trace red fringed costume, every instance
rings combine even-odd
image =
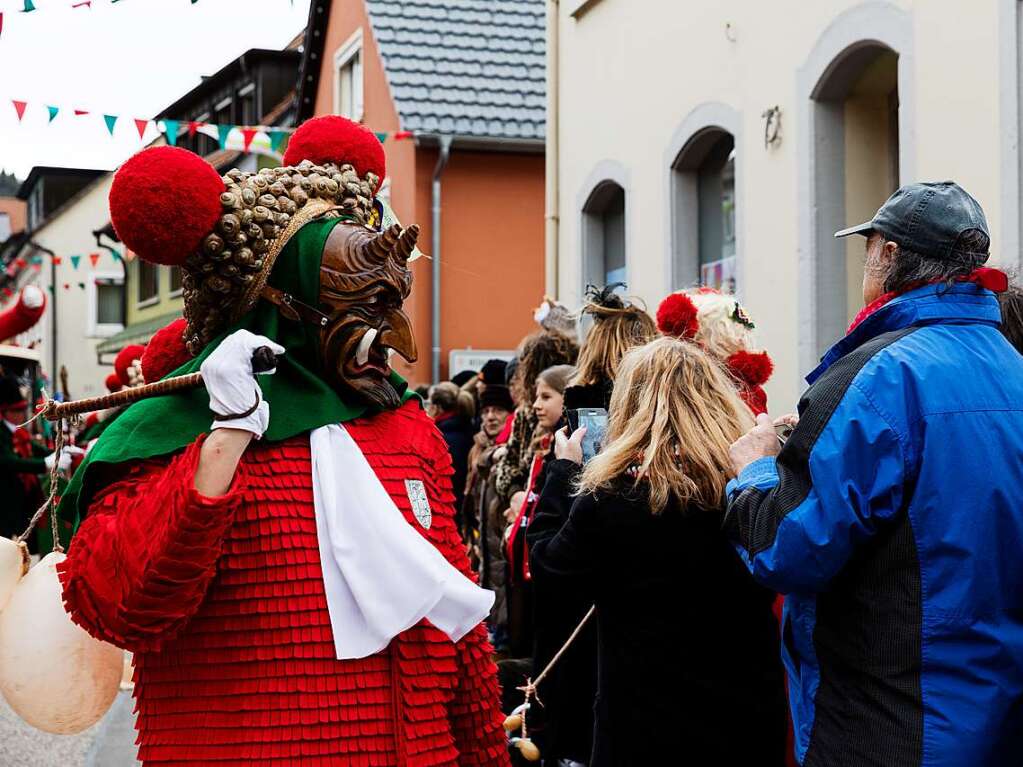
[[[170,460],[144,462],[96,496],[72,546],[62,578],[74,620],[99,637],[135,651],[140,759],[149,765],[208,764],[223,767],[298,764],[308,767],[508,765],[492,651],[481,624],[456,645],[425,621],[398,636],[384,652],[361,660],[339,661],[335,656],[317,545],[308,435],[279,443],[253,443],[243,456],[231,492],[220,498],[203,498],[192,488],[201,439]],[[470,570],[454,523],[450,457],[443,439],[416,402],[345,424],[405,518],[467,576]],[[434,515],[427,531],[414,518],[404,480],[423,480]]]

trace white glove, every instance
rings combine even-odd
[[[210,429],[227,428],[249,431],[259,439],[269,426],[269,404],[263,401],[259,387],[256,383],[252,366],[252,355],[259,347],[268,346],[277,356],[285,353],[284,348],[265,337],[256,335],[246,330],[238,330],[223,341],[202,363],[200,369],[210,400],[210,408],[216,415],[229,416],[250,412],[244,417],[225,420],[214,420]],[[266,374],[272,374],[276,370],[269,370]]]
[[[65,446],[60,450],[59,458],[57,453],[53,453],[45,457],[44,461],[47,471],[51,471],[56,461],[58,469],[61,473],[67,473],[70,469],[74,456],[84,454],[85,450],[75,446]]]

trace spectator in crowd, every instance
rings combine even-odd
[[[509,391],[505,385],[491,382],[485,386],[480,397],[480,414],[481,426],[469,455],[469,471],[463,508],[463,517],[467,523],[466,539],[470,546],[471,558],[479,574],[480,585],[495,592],[495,601],[491,612],[489,624],[497,645],[503,650],[507,643],[507,609],[505,583],[505,560],[503,546],[505,523],[502,513],[503,508],[490,477],[494,453],[499,445],[497,441],[514,407]]]
[[[508,565],[509,611],[509,626],[512,652],[519,657],[532,656],[534,652],[534,635],[533,592],[529,568],[526,529],[535,512],[545,467],[555,430],[562,424],[564,395],[568,381],[574,373],[572,365],[556,365],[543,370],[537,377],[534,388],[536,396],[532,405],[536,423],[529,452],[530,462],[524,493],[517,503],[514,498],[508,508],[509,525],[506,531],[506,550]]]
[[[773,595],[752,581],[721,531],[723,489],[730,470],[728,447],[753,420],[721,367],[695,345],[672,338],[661,338],[627,352],[620,365],[610,403],[608,433],[602,451],[582,468],[581,428],[569,438],[560,430],[546,483],[561,486],[535,518],[530,529],[532,568],[541,582],[586,594],[596,605],[599,646],[599,680],[591,767],[673,764],[750,764],[778,767],[784,763],[785,707],[777,628],[771,610]],[[577,482],[582,494],[567,503]]]
[[[766,352],[757,350],[754,343],[755,324],[735,297],[710,288],[701,287],[673,293],[664,299],[658,308],[657,323],[662,333],[695,342],[725,366],[732,377],[744,402],[756,414],[767,412],[767,398],[763,386],[773,373],[773,364]]]
[[[18,426],[27,420],[28,404],[17,378],[10,375],[4,375],[0,380],[0,413],[4,421],[0,428],[0,495],[3,499],[3,511],[0,515],[0,534],[8,538],[22,533],[42,499],[39,477],[46,469],[45,456],[49,452],[32,440],[27,430]]]
[[[565,391],[564,410],[583,408],[608,408],[618,366],[627,350],[653,340],[658,335],[654,322],[643,309],[625,300],[615,292],[620,283],[601,289],[590,286],[582,313],[593,321],[580,350],[577,367]],[[597,635],[595,623],[585,627],[553,669],[543,696],[544,707],[533,716],[533,734],[546,758],[581,764],[589,763],[593,737],[593,708],[596,691]],[[534,676],[547,665],[590,608],[593,602],[588,591],[577,592],[563,584],[544,584],[541,572],[533,576],[534,618]],[[535,482],[539,490],[538,511],[550,502],[550,493],[572,491],[558,483],[547,483],[545,473]],[[570,506],[571,497],[556,499],[557,505]]]
[[[869,222],[837,234],[866,236],[863,307],[846,336],[828,351],[801,400],[798,424],[782,449],[768,416],[732,446],[731,457],[738,479],[729,486],[729,528],[756,579],[787,595],[785,645],[800,762],[807,765],[885,765],[889,767],[1011,767],[1023,759],[1023,567],[1023,510],[1018,499],[1023,476],[1023,359],[999,331],[1000,313],[995,293],[1006,289],[1005,274],[985,268],[990,239],[982,207],[956,183],[917,183],[899,189]]]
[[[455,498],[455,510],[461,510],[468,467],[469,454],[473,441],[473,419],[475,415],[475,405],[472,395],[462,390],[452,382],[443,382],[431,387],[429,397],[430,413],[441,432],[451,455],[454,472],[452,479],[452,487]]]
[[[574,339],[558,331],[544,330],[526,337],[520,345],[511,386],[513,396],[518,403],[508,443],[496,466],[496,487],[499,494],[507,501],[515,491],[524,489],[528,481],[532,455],[530,449],[534,442],[534,431],[536,427],[536,415],[532,405],[536,399],[536,379],[541,372],[556,365],[570,365],[575,363],[578,355],[578,344]]]
[[[1001,314],[1001,331],[1017,351],[1023,353],[1023,290],[1016,283],[1009,283],[1007,289],[998,295]]]

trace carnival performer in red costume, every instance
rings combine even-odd
[[[374,197],[385,172],[382,147],[371,133],[343,118],[327,117],[308,122],[293,135],[283,168],[220,176],[197,156],[171,147],[150,148],[128,161],[116,175],[110,196],[112,221],[124,244],[147,260],[184,267],[184,362],[173,374],[201,371],[206,388],[142,401],[128,408],[96,443],[63,500],[62,513],[82,518],[61,574],[68,611],[89,633],[135,652],[139,758],[147,765],[459,766],[508,764],[494,663],[482,624],[494,597],[473,584],[455,525],[449,453],[438,431],[387,361],[391,350],[413,361],[417,350],[402,304],[411,289],[410,259],[419,229],[381,226],[382,206]],[[275,373],[253,378],[253,353],[264,346],[278,355]]]

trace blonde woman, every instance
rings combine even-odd
[[[661,338],[627,353],[620,364],[610,404],[608,432],[602,452],[581,468],[581,430],[569,438],[560,431],[546,482],[563,488],[552,497],[565,497],[572,486],[580,491],[572,504],[543,505],[530,528],[531,568],[537,581],[585,592],[597,606],[599,661],[592,767],[664,764],[753,764],[770,767],[784,765],[786,717],[777,625],[771,611],[773,595],[755,584],[721,531],[722,499],[731,473],[728,446],[748,429],[753,419],[723,369],[695,345],[672,338]]]

